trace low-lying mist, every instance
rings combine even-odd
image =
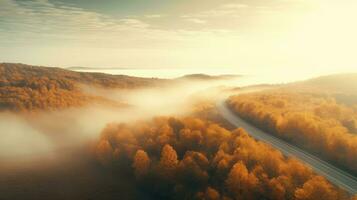
[[[191,110],[192,105],[197,101],[204,98],[209,99],[216,97],[219,93],[218,86],[224,85],[224,81],[179,81],[174,84],[159,87],[130,90],[115,90],[92,88],[86,87],[87,92],[126,104],[128,106],[120,107],[106,106],[97,104],[79,108],[73,108],[59,111],[30,113],[25,114],[5,113],[0,114],[0,127],[2,138],[0,141],[0,158],[2,163],[14,163],[19,162],[23,168],[23,161],[36,160],[46,158],[53,160],[57,158],[64,158],[64,152],[71,152],[72,147],[76,149],[95,140],[99,137],[101,131],[108,123],[115,122],[127,122],[146,119],[156,116],[171,115],[178,116],[188,114]]]
[[[53,144],[46,135],[37,130],[28,123],[25,119],[18,117],[14,114],[10,113],[5,113],[0,115],[0,128],[1,132],[0,149],[0,160],[12,160],[35,157],[44,153],[49,153],[53,151]]]
[[[31,113],[0,113],[0,127],[2,139],[0,141],[0,177],[0,192],[5,199],[20,199],[26,195],[40,199],[87,199],[99,194],[110,194],[114,191],[104,192],[111,188],[116,188],[116,193],[124,192],[130,196],[130,191],[136,190],[135,186],[130,184],[125,185],[117,185],[124,183],[116,181],[111,173],[102,169],[94,158],[93,147],[97,142],[103,129],[110,123],[130,122],[149,119],[155,116],[182,116],[189,115],[193,110],[194,105],[202,101],[214,101],[238,86],[244,86],[246,82],[241,82],[240,77],[236,80],[204,80],[178,80],[166,85],[147,88],[129,90],[117,89],[100,89],[86,86],[82,88],[88,93],[114,101],[127,106],[118,106],[98,104],[55,111],[39,111]],[[63,189],[58,184],[67,186]],[[113,199],[116,195],[105,198]],[[98,198],[103,200],[103,195]]]
[[[111,188],[118,188],[114,191],[120,196],[124,193],[128,194],[128,199],[135,199],[135,197],[129,198],[131,191],[137,190],[133,184],[120,185],[124,182],[116,182],[111,173],[101,169],[93,155],[93,147],[99,139],[101,132],[107,124],[112,123],[128,122],[147,119],[157,116],[167,115],[174,116],[180,116],[189,114],[194,103],[203,99],[212,99],[218,96],[219,91],[216,86],[222,85],[222,81],[178,81],[173,84],[150,88],[130,90],[111,90],[85,87],[86,92],[112,100],[117,101],[127,106],[100,105],[98,104],[49,112],[39,111],[31,113],[13,113],[9,112],[0,114],[0,128],[1,132],[0,149],[0,193],[4,199],[22,199],[26,198],[39,199],[88,199],[99,195],[98,199],[111,199],[115,198],[113,191],[104,192]],[[106,198],[102,195],[112,194]]]

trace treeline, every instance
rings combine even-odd
[[[163,80],[150,78],[146,78],[132,77],[124,75],[111,75],[102,73],[98,73],[78,72],[67,70],[61,68],[49,67],[44,67],[34,66],[22,64],[4,63],[0,63],[0,86],[17,84],[25,79],[30,78],[41,78],[46,77],[51,80],[55,80],[60,82],[75,83],[84,84],[94,86],[99,86],[107,88],[111,88],[130,89],[140,87],[148,86],[163,82]]]
[[[233,96],[228,99],[227,103],[239,116],[253,123],[259,127],[289,142],[297,145],[347,170],[356,175],[357,171],[357,111],[356,107],[343,105],[338,103],[332,98],[314,93],[284,92],[270,92]]]
[[[160,81],[156,79],[137,78],[126,76],[117,76],[98,73],[82,73],[70,71],[58,68],[42,67],[38,67],[20,64],[14,64],[0,63],[0,110],[24,111],[41,110],[51,110],[81,106],[94,102],[104,102],[114,104],[116,103],[103,98],[86,93],[81,90],[81,86],[84,85],[95,87],[128,89],[153,85]]]
[[[128,124],[110,124],[103,131],[99,142],[96,148],[96,154],[99,161],[110,169],[118,171],[117,178],[120,182],[120,173],[131,174],[136,180],[137,187],[148,197],[152,199],[185,199],[226,200],[234,199],[245,200],[259,200],[263,199],[280,200],[290,199],[299,200],[314,200],[318,199],[331,200],[342,200],[350,198],[343,192],[332,185],[323,178],[314,174],[311,170],[296,160],[286,158],[279,152],[260,142],[253,139],[242,129],[237,129],[233,131],[229,131],[214,123],[191,117],[181,119],[175,118],[160,117],[152,120]]]

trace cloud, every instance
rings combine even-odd
[[[121,49],[130,48],[145,48],[171,44],[176,42],[180,43],[184,41],[190,42],[200,37],[209,37],[216,32],[220,32],[221,28],[217,29],[212,28],[205,30],[195,30],[193,36],[192,32],[183,28],[179,30],[165,29],[164,27],[154,26],[144,20],[146,19],[163,17],[158,14],[133,16],[122,18],[116,18],[103,14],[87,10],[67,4],[54,4],[47,0],[22,1],[8,0],[1,1],[0,12],[0,38],[4,38],[0,43],[9,45],[16,44],[20,45],[37,46],[50,45],[59,47],[64,46],[68,43],[71,45],[95,47],[120,47]],[[191,19],[187,18],[187,22],[199,24],[205,24],[206,20],[192,17]]]
[[[208,23],[204,20],[196,18],[186,18],[185,20],[189,22],[195,23],[198,24],[204,24]]]
[[[119,21],[125,24],[131,26],[129,27],[140,28],[146,28],[150,26],[150,25],[141,21],[137,19],[122,19]]]
[[[33,33],[37,34],[41,32],[41,36],[63,36],[65,40],[67,36],[72,36],[77,39],[79,36],[84,36],[89,34],[98,33],[100,34],[109,31],[115,33],[131,30],[138,28],[147,28],[149,25],[136,19],[116,19],[106,15],[86,10],[68,5],[64,5],[58,6],[53,4],[47,0],[23,1],[4,0],[6,1],[1,3],[3,4],[0,9],[0,26],[6,26],[8,31],[16,31],[22,35],[25,33],[29,34]]]
[[[163,16],[159,14],[153,14],[151,15],[145,15],[146,18],[160,18]]]
[[[341,45],[336,43],[333,48],[319,48],[332,42],[328,36],[344,38],[344,44],[350,49],[354,49],[350,41],[355,41],[349,24],[343,14],[347,12],[344,6],[336,16],[336,7],[344,5],[337,3],[325,11],[335,24],[331,26],[324,13],[316,15],[316,22],[309,16],[308,0],[255,0],[226,4],[222,4],[212,9],[198,8],[202,11],[175,10],[166,16],[159,14],[146,15],[140,12],[124,17],[112,16],[84,9],[73,5],[45,0],[20,1],[16,0],[0,0],[0,53],[2,61],[30,63],[36,65],[77,66],[104,66],[144,67],[149,65],[155,67],[215,67],[272,66],[329,65],[350,65],[354,62],[352,52],[346,60],[346,51],[337,51]],[[310,46],[315,43],[316,48],[305,48],[306,40]],[[347,25],[332,32],[330,27],[341,27],[343,23]],[[321,31],[321,21],[326,21],[326,28]],[[312,56],[315,52],[320,52],[321,56]],[[329,60],[321,52],[329,53]],[[355,15],[352,11],[350,19],[354,19]],[[337,30],[342,33],[335,34]],[[355,8],[353,3],[351,10]]]
[[[207,18],[211,18],[224,17],[235,15],[242,11],[242,10],[247,8],[250,7],[246,4],[243,4],[237,3],[235,4],[224,4],[214,9],[204,11],[194,14],[190,15],[186,15],[186,17]],[[185,17],[184,15],[183,17]]]
[[[250,7],[246,4],[243,4],[238,3],[234,4],[226,4],[221,7],[221,8],[228,9],[239,9],[246,8]]]

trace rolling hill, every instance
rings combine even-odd
[[[85,92],[81,87],[86,86],[97,88],[124,89],[130,89],[153,86],[165,81],[163,80],[132,77],[123,75],[112,75],[100,73],[90,73],[76,72],[59,68],[51,67],[41,67],[22,64],[0,63],[0,110],[22,111],[45,110],[54,110],[72,107],[82,106],[92,102],[118,105],[118,102],[114,102],[99,96]]]

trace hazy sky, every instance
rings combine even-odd
[[[40,65],[56,66],[127,67],[140,68],[147,67],[170,68],[231,68],[250,73],[256,71],[271,72],[283,69],[291,71],[341,72],[346,71],[357,71],[357,22],[357,2],[353,0],[0,0],[0,62],[19,62]]]

